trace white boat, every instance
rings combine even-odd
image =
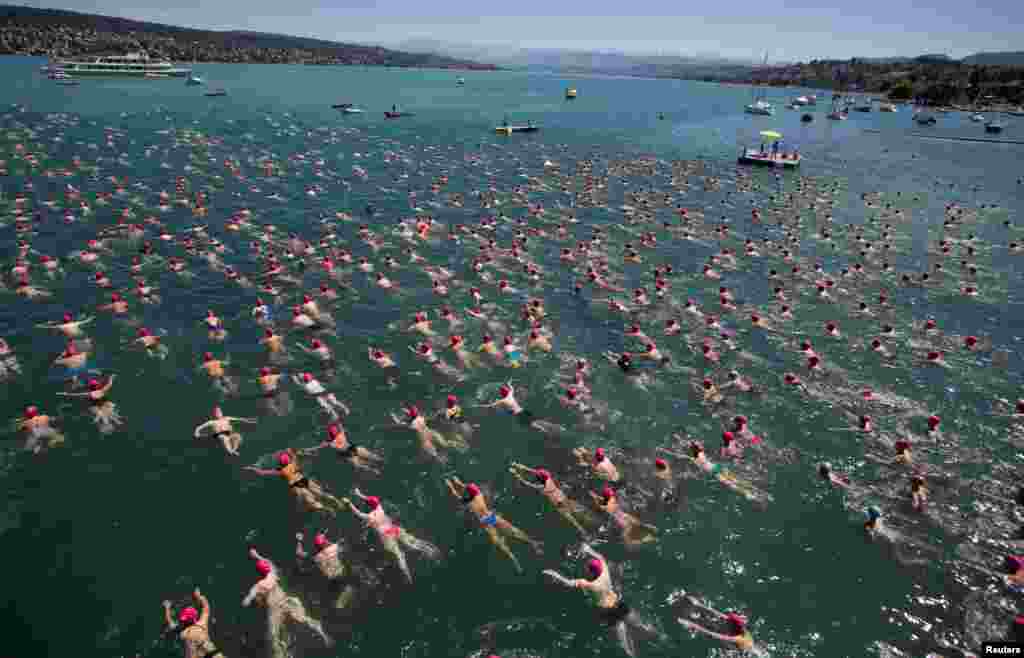
[[[807,102],[808,100],[807,104],[811,106],[816,106],[817,102],[817,96],[815,95],[808,95],[807,97],[806,95]]]
[[[985,124],[986,132],[991,133],[1000,133],[1004,128],[1006,124],[996,121],[992,121]]]
[[[886,112],[893,113],[898,111],[895,105],[891,103],[882,103],[879,107],[879,112]]]
[[[186,84],[192,86],[196,86],[205,84],[205,81],[200,77],[193,74],[189,74],[186,80]]]
[[[796,106],[805,106],[810,104],[809,99],[805,96],[800,96],[793,99],[792,103]]]
[[[125,55],[93,56],[84,56],[58,61],[55,68],[70,74],[81,76],[136,77],[185,77],[191,74],[191,69],[178,66],[167,60],[151,59],[144,51]]]
[[[986,119],[985,115],[979,114],[974,114],[969,118],[973,122],[984,122]]]
[[[357,114],[364,113],[363,109],[356,107],[351,106],[342,108],[341,112],[348,114]]]
[[[769,116],[774,114],[774,109],[772,105],[763,100],[758,100],[753,103],[746,106],[744,110],[748,113],[758,115],[764,115]]]
[[[921,113],[919,113],[913,118],[917,123],[923,125],[931,125],[937,123],[937,119],[933,115]]]
[[[458,77],[456,80],[456,84],[460,86],[464,85],[466,80],[462,77]]]

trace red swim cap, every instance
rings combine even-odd
[[[329,424],[326,429],[328,434],[332,439],[336,437],[341,434],[340,428],[335,424]]]
[[[455,395],[447,395],[447,405],[449,409],[457,405],[458,400]]]
[[[937,325],[935,320],[930,318],[926,321],[925,325],[926,329],[932,329],[936,328]]]
[[[667,461],[662,458],[656,458],[654,462],[656,468],[660,470],[667,469],[668,465]]]
[[[183,609],[179,612],[178,618],[180,623],[187,624],[195,623],[199,617],[198,612],[195,608],[190,606]]]
[[[600,447],[595,450],[594,456],[596,461],[599,462],[605,459],[605,450]]]
[[[597,559],[593,559],[588,562],[587,567],[589,572],[595,577],[597,577],[601,575],[603,571],[603,566],[601,561]]]
[[[934,351],[930,351],[927,356],[928,360],[934,361],[939,360],[940,356],[940,352]]]
[[[63,316],[63,320],[65,323],[69,323],[73,321],[73,315],[69,313],[65,313]]]
[[[24,414],[27,419],[35,418],[38,414],[38,409],[35,405],[26,407]]]
[[[547,470],[543,469],[538,469],[535,471],[535,475],[540,482],[545,483],[551,478],[551,474]]]
[[[476,497],[476,496],[480,495],[481,491],[478,485],[471,483],[466,486],[466,491],[472,499]]]
[[[380,507],[381,503],[379,497],[375,496],[368,496],[365,500],[371,509],[376,509]]]
[[[602,497],[609,500],[615,497],[615,492],[611,487],[606,485],[602,491]]]
[[[323,548],[327,546],[329,542],[326,536],[322,533],[318,533],[314,539],[314,545],[318,548]]]
[[[271,369],[265,366],[260,368],[259,372],[261,376],[267,376],[271,374]]]
[[[747,620],[744,616],[731,612],[726,615],[726,621],[732,625],[737,630],[742,631],[746,628]]]
[[[205,361],[209,361],[213,360],[213,354],[209,352],[205,352],[203,356],[203,360]]]
[[[928,424],[931,429],[935,429],[941,422],[940,418],[936,415],[930,415],[927,420]]]
[[[314,379],[313,378],[312,374],[307,372],[308,373],[303,373],[302,377],[304,382],[310,382]]]
[[[272,571],[272,565],[269,561],[264,559],[259,559],[256,564],[256,567],[260,574],[264,576],[269,575]]]
[[[735,437],[731,431],[727,431],[722,433],[723,442],[727,445],[734,441]]]
[[[978,341],[977,337],[971,335],[964,338],[964,345],[969,348],[975,346]]]
[[[292,463],[291,455],[287,452],[282,452],[277,455],[277,460],[280,466],[284,467]]]
[[[503,397],[507,397],[511,392],[511,388],[510,388],[506,385],[502,385],[499,390],[499,394]]]

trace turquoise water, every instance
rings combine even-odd
[[[114,191],[106,176],[128,177],[127,194],[70,226],[52,209],[30,243],[42,253],[67,257],[128,204],[140,218],[156,213],[156,194],[184,174],[193,193],[208,185],[210,230],[232,249],[223,259],[251,276],[259,271],[245,236],[223,231],[223,221],[242,206],[253,210],[253,220],[316,239],[319,219],[348,209],[390,243],[376,256],[356,238],[356,224],[339,223],[339,244],[378,263],[388,253],[407,266],[392,276],[404,289],[396,299],[383,294],[357,269],[347,276],[354,288],[333,310],[339,337],[327,339],[340,365],[325,383],[354,409],[345,423],[352,439],[386,456],[383,478],[367,477],[328,455],[305,460],[304,468],[340,496],[356,486],[379,496],[401,523],[446,552],[438,566],[413,558],[416,586],[409,587],[353,516],[330,521],[298,514],[277,479],[248,476],[238,465],[269,464],[276,449],[316,445],[326,422],[314,403],[289,384],[294,410],[284,417],[265,414],[253,379],[266,359],[249,312],[257,297],[190,257],[191,281],[156,268],[145,275],[164,297],[158,306],[131,305],[131,324],[102,314],[87,330],[95,342],[93,368],[118,374],[111,395],[127,422],[118,432],[100,436],[77,400],[57,397],[66,387],[50,364],[64,346],[61,338],[33,327],[66,311],[92,314],[107,295],[90,284],[90,269],[68,263],[61,279],[32,278],[55,294],[32,303],[5,292],[0,329],[22,362],[22,376],[3,384],[10,418],[31,403],[60,418],[67,444],[38,456],[25,455],[13,432],[3,457],[6,623],[18,655],[163,656],[181,651],[161,633],[161,599],[182,605],[196,585],[214,605],[214,637],[231,656],[262,655],[263,612],[238,605],[257,575],[245,552],[252,545],[284,567],[287,582],[319,616],[317,580],[293,570],[294,532],[324,528],[347,537],[355,554],[381,569],[383,583],[353,617],[326,615],[337,649],[298,648],[297,655],[428,656],[611,656],[622,655],[577,592],[559,590],[541,579],[542,568],[582,576],[577,537],[538,498],[507,475],[509,461],[548,465],[575,499],[585,502],[593,481],[571,465],[571,447],[605,445],[633,483],[647,488],[654,450],[682,428],[717,452],[718,436],[731,415],[745,414],[773,448],[749,464],[749,476],[775,500],[763,509],[700,477],[687,477],[680,506],[633,500],[634,513],[660,528],[660,542],[627,552],[613,529],[598,533],[594,544],[617,565],[616,584],[634,608],[668,635],[666,644],[640,643],[642,656],[711,656],[716,644],[687,634],[677,623],[682,589],[750,617],[754,636],[777,656],[859,656],[875,654],[879,641],[917,655],[965,632],[965,595],[986,582],[952,564],[964,527],[917,527],[942,555],[923,568],[906,568],[861,537],[859,508],[816,482],[812,466],[824,458],[881,494],[896,487],[884,471],[863,460],[864,442],[855,434],[828,431],[850,423],[838,408],[781,390],[781,375],[804,362],[787,344],[804,336],[852,381],[912,398],[942,419],[957,448],[923,458],[965,478],[1010,477],[996,465],[1020,469],[1021,450],[990,411],[993,398],[1017,399],[1021,384],[1019,258],[1006,251],[1022,204],[1021,147],[913,139],[910,113],[854,115],[847,122],[799,122],[801,110],[754,118],[741,112],[750,90],[694,82],[473,72],[459,88],[450,72],[275,66],[202,66],[199,73],[229,96],[212,99],[178,81],[83,81],[80,87],[60,87],[40,76],[36,59],[0,60],[9,105],[0,115],[5,154],[33,127],[54,168],[77,156],[100,165],[97,180],[32,177],[37,201],[59,198],[67,181],[87,192]],[[544,285],[528,293],[546,299],[557,355],[581,355],[594,362],[593,395],[610,409],[603,431],[584,427],[556,403],[559,357],[533,357],[522,370],[481,369],[458,383],[444,380],[408,354],[415,338],[401,331],[417,310],[438,308],[426,277],[408,266],[393,224],[410,216],[410,189],[440,223],[473,223],[487,214],[469,194],[491,183],[505,193],[556,160],[564,173],[588,157],[602,173],[608,162],[645,155],[660,159],[655,176],[608,179],[609,207],[619,208],[627,190],[668,187],[669,161],[702,159],[723,189],[708,190],[695,178],[675,203],[728,219],[738,237],[784,239],[777,226],[750,224],[750,207],[770,208],[772,193],[795,191],[796,174],[736,176],[735,152],[768,128],[780,131],[806,158],[801,173],[832,201],[836,224],[862,224],[869,215],[860,194],[875,191],[911,211],[913,220],[897,226],[900,271],[918,272],[934,263],[926,245],[938,239],[946,203],[999,205],[968,228],[979,236],[982,296],[968,300],[953,282],[938,291],[867,284],[864,298],[891,290],[899,328],[933,314],[947,334],[987,336],[1010,356],[1006,368],[993,367],[991,355],[954,354],[948,371],[917,368],[906,343],[894,369],[856,348],[879,324],[802,300],[798,321],[783,338],[750,332],[742,313],[726,322],[750,356],[724,355],[721,373],[735,364],[769,391],[763,398],[742,397],[713,415],[689,389],[707,370],[679,338],[660,338],[661,313],[643,314],[638,321],[677,366],[654,372],[648,392],[630,387],[599,353],[638,346],[622,334],[627,320],[571,294],[574,277],[557,261],[561,243],[539,239],[530,254],[545,268]],[[441,466],[421,458],[410,432],[381,428],[404,401],[437,410],[452,391],[468,405],[489,401],[510,376],[525,407],[569,429],[559,438],[544,438],[501,413],[468,410],[478,429],[469,450]],[[662,230],[645,266],[622,266],[621,213],[581,209],[571,235],[584,240],[594,225],[608,228],[612,270],[623,275],[625,289],[650,284],[654,264],[673,264],[672,295],[715,308],[717,285],[697,275],[716,245],[674,241]],[[480,481],[495,508],[547,546],[541,559],[513,544],[527,572],[519,576],[492,549],[443,488],[444,476]],[[222,397],[196,368],[204,351],[230,356],[243,393],[221,402],[227,415],[260,417],[245,433],[239,460],[191,434]],[[767,269],[790,267],[767,256],[724,276],[743,305],[771,306]],[[464,282],[448,301],[455,309],[467,304],[475,246],[418,246],[417,251]],[[804,213],[799,254],[835,272],[853,261],[813,239],[813,215]],[[166,332],[167,360],[152,360],[126,346],[139,324]],[[10,199],[25,178],[12,162],[4,191],[4,253],[9,271],[15,255]],[[132,285],[127,266],[137,247],[117,244],[103,266],[118,288]],[[365,357],[370,343],[391,352],[402,368],[395,388]],[[516,299],[498,302],[504,332],[526,339]],[[513,122],[536,121],[542,132],[499,139],[492,129],[507,114]],[[200,321],[209,307],[223,318],[230,334],[224,344],[211,343]],[[966,485],[942,501],[984,528]],[[982,128],[952,113],[930,132],[972,136]],[[445,192],[465,192],[465,209],[447,207],[429,186],[440,174],[450,176]],[[875,416],[883,430],[923,433],[924,420]],[[280,180],[264,180],[259,163],[266,156],[280,163],[300,152]],[[550,210],[570,200],[548,176],[549,190],[530,194]],[[158,217],[174,232],[194,224],[189,211],[177,208]],[[820,325],[838,316],[847,340],[825,343]],[[386,122],[382,115],[394,102],[416,116]],[[221,163],[238,159],[248,181],[232,180]],[[345,117],[328,106],[356,102],[367,114]],[[315,365],[292,346],[292,370]],[[313,266],[301,276],[306,290],[320,285]],[[1006,139],[1021,139],[1020,120],[1009,119]],[[183,256],[149,231],[159,253]],[[467,342],[476,345],[483,331],[468,324]],[[503,226],[495,237],[507,247],[513,231]],[[572,103],[561,97],[568,84],[581,93]],[[190,146],[192,130],[214,140]],[[800,90],[773,90],[779,103]],[[309,184],[323,187],[315,199],[303,194]],[[354,164],[368,171],[366,182],[352,175]],[[961,450],[981,458],[950,461]],[[524,276],[503,275],[525,290]],[[502,206],[514,218],[526,210]]]

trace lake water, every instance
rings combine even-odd
[[[717,453],[723,422],[742,412],[772,447],[750,464],[748,475],[775,500],[762,509],[701,476],[683,479],[681,505],[634,500],[634,513],[661,529],[658,543],[627,552],[613,529],[598,532],[594,543],[616,566],[616,583],[635,609],[669,636],[664,644],[640,642],[639,656],[716,656],[716,642],[690,636],[677,622],[682,590],[749,615],[754,636],[776,656],[877,656],[880,642],[920,657],[940,639],[962,642],[970,590],[992,584],[955,564],[959,544],[987,525],[966,484],[940,500],[940,519],[965,514],[959,527],[914,522],[913,531],[940,553],[924,567],[903,567],[885,548],[863,541],[860,509],[815,479],[814,464],[824,459],[874,488],[883,507],[902,510],[882,494],[903,487],[893,474],[863,459],[865,443],[857,434],[830,430],[850,424],[838,408],[782,389],[781,373],[804,367],[792,344],[806,335],[850,381],[911,398],[939,416],[958,447],[918,458],[970,480],[1014,480],[1024,447],[992,413],[992,399],[1020,397],[1021,258],[1008,252],[1024,202],[1022,146],[914,139],[908,132],[985,136],[965,115],[942,115],[936,127],[917,129],[908,112],[853,114],[847,122],[828,122],[820,104],[810,125],[781,103],[801,90],[769,90],[776,117],[745,115],[750,89],[681,81],[473,72],[457,87],[456,72],[282,66],[202,65],[198,72],[229,95],[211,99],[179,80],[83,81],[79,87],[59,87],[38,72],[39,59],[1,59],[3,157],[10,159],[15,141],[35,141],[52,168],[103,157],[96,180],[32,177],[38,202],[61,197],[66,182],[88,193],[113,190],[107,176],[128,177],[128,194],[72,225],[51,209],[30,242],[41,253],[65,257],[129,205],[140,219],[154,213],[157,193],[185,174],[192,192],[208,187],[211,231],[233,250],[223,258],[250,276],[258,271],[246,238],[223,231],[223,221],[242,206],[253,210],[253,220],[316,239],[319,219],[348,209],[391,243],[376,256],[356,237],[356,224],[340,223],[338,243],[377,262],[388,253],[407,265],[400,238],[387,234],[398,219],[411,216],[410,189],[441,223],[474,223],[486,213],[469,194],[491,183],[505,193],[556,160],[564,173],[588,157],[601,174],[610,161],[649,155],[660,162],[654,175],[609,178],[609,207],[619,208],[628,190],[668,187],[671,160],[701,160],[723,182],[720,192],[695,182],[672,202],[728,219],[737,237],[784,239],[777,225],[750,223],[751,207],[771,208],[772,197],[796,191],[797,173],[756,172],[737,181],[735,160],[739,145],[759,143],[758,130],[777,130],[805,157],[801,172],[833,206],[835,224],[862,224],[869,215],[860,195],[878,192],[913,218],[897,227],[899,271],[919,272],[937,262],[927,246],[939,239],[945,205],[990,206],[968,230],[978,235],[981,297],[965,298],[954,281],[928,290],[889,284],[866,285],[864,299],[890,289],[900,331],[933,314],[947,335],[987,336],[1009,359],[997,368],[991,353],[950,355],[954,370],[922,369],[904,340],[893,368],[858,347],[879,325],[801,298],[799,321],[780,338],[750,331],[742,313],[725,321],[752,359],[725,353],[719,375],[735,364],[769,392],[711,414],[690,389],[707,369],[679,338],[662,338],[656,314],[638,320],[674,363],[641,392],[599,356],[605,350],[637,349],[622,331],[630,321],[571,293],[574,276],[558,263],[559,242],[538,239],[530,255],[545,267],[544,285],[498,305],[511,334],[526,338],[515,313],[527,293],[546,299],[557,355],[583,355],[594,362],[593,396],[609,405],[604,431],[583,427],[556,402],[559,358],[533,356],[523,369],[479,369],[461,382],[447,381],[413,358],[406,327],[415,311],[439,307],[426,277],[408,266],[393,275],[404,291],[391,298],[357,270],[335,310],[337,373],[324,383],[354,410],[345,423],[352,439],[386,456],[383,478],[372,478],[327,455],[305,460],[303,467],[339,496],[357,486],[380,497],[403,525],[445,551],[440,565],[412,558],[415,586],[408,586],[353,516],[317,520],[297,512],[278,479],[253,477],[238,465],[270,463],[275,450],[319,443],[326,422],[314,403],[289,384],[296,409],[284,417],[265,414],[253,378],[266,359],[249,312],[257,297],[192,257],[188,282],[158,267],[145,275],[164,296],[159,306],[132,305],[133,325],[94,310],[108,295],[91,284],[91,270],[71,264],[54,282],[33,276],[55,296],[32,303],[5,292],[0,331],[23,361],[21,378],[1,384],[9,418],[31,403],[60,418],[68,442],[39,456],[25,455],[13,431],[2,457],[5,637],[14,656],[166,656],[181,651],[161,633],[161,600],[183,604],[194,585],[202,588],[214,608],[213,635],[230,656],[263,655],[263,612],[238,605],[257,575],[246,553],[253,545],[284,568],[287,582],[320,617],[316,580],[293,570],[294,532],[326,528],[381,572],[382,584],[354,616],[325,615],[337,648],[298,647],[299,656],[473,657],[487,648],[504,658],[622,656],[580,594],[543,581],[542,568],[582,577],[577,538],[534,494],[508,476],[508,463],[549,464],[574,498],[587,503],[592,480],[570,464],[572,446],[606,446],[636,486],[650,488],[653,451],[682,429]],[[497,385],[511,377],[526,408],[569,428],[562,437],[546,438],[498,412],[467,409],[478,429],[469,450],[443,465],[423,460],[409,431],[381,428],[404,401],[435,411],[452,391],[468,406],[493,400]],[[100,436],[78,400],[55,396],[66,387],[52,364],[64,341],[35,327],[66,311],[99,315],[87,329],[95,344],[91,367],[118,375],[111,394],[127,422],[118,432]],[[647,265],[629,268],[611,259],[626,288],[648,285],[654,264],[673,264],[672,295],[716,308],[718,284],[698,275],[717,244],[674,241],[660,230],[657,249],[643,251]],[[518,576],[444,490],[444,476],[480,481],[495,508],[547,545],[543,558],[513,545],[526,570]],[[191,433],[221,398],[197,367],[205,350],[229,356],[243,394],[222,401],[226,414],[261,418],[246,434],[238,460]],[[726,273],[723,281],[745,305],[772,306],[768,269],[791,266],[767,256]],[[467,263],[477,250],[469,242],[424,245],[417,251],[471,285],[478,285]],[[617,229],[622,213],[578,208],[575,240],[604,225],[618,257],[623,242],[639,238]],[[22,188],[26,173],[11,161],[3,186],[3,251],[8,272],[15,257],[12,193]],[[811,238],[812,222],[803,225],[800,255],[835,274],[852,260]],[[159,362],[126,347],[138,325],[163,330],[171,355]],[[371,343],[396,355],[401,371],[396,388],[365,357]],[[136,249],[117,245],[105,268],[119,289],[132,285],[127,266]],[[224,344],[211,343],[200,321],[210,307],[223,318],[230,334]],[[492,129],[507,114],[514,124],[533,119],[543,130],[502,139]],[[923,417],[899,420],[875,413],[883,430],[923,435]],[[440,175],[450,176],[445,192],[466,192],[466,208],[447,207],[429,186]],[[260,161],[297,155],[279,180],[264,181]],[[553,185],[530,198],[552,209],[572,198]],[[196,221],[178,207],[159,218],[177,232]],[[826,344],[821,325],[838,318],[848,339]],[[364,115],[341,115],[329,105],[345,101],[367,109]],[[1024,139],[1024,123],[1010,118],[1005,139]],[[247,181],[234,180],[221,163],[238,159]],[[415,116],[384,121],[392,103]],[[311,290],[322,280],[312,268],[300,275]],[[448,302],[460,309],[469,298],[462,286]],[[495,237],[507,247],[513,230],[502,225]],[[157,243],[159,253],[182,256],[180,247]],[[294,372],[309,362],[293,346]],[[464,331],[473,346],[483,332],[474,326]],[[580,91],[574,102],[562,97],[568,85]],[[513,286],[528,287],[521,273],[511,273]]]

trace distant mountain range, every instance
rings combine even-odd
[[[510,44],[488,45],[446,42],[427,38],[418,38],[399,41],[392,46],[402,50],[469,59],[505,67],[568,73],[601,73],[605,74],[702,79],[737,80],[745,78],[762,68],[756,59],[728,58],[711,54],[698,54],[687,56],[629,54],[613,50],[586,51],[565,49],[523,48]],[[977,53],[959,61],[968,64],[1024,66],[1024,53],[1020,52]],[[955,60],[944,54],[928,54],[914,57],[856,58],[857,61],[875,64],[930,63],[951,63]],[[776,62],[767,68],[784,68],[789,64]]]
[[[157,56],[204,61],[382,65],[386,66],[495,69],[495,65],[472,62],[434,53],[411,53],[388,49],[375,45],[340,43],[321,39],[248,31],[212,31],[62,10],[0,4],[0,54],[57,54],[62,56],[107,51],[119,52],[142,48]]]

